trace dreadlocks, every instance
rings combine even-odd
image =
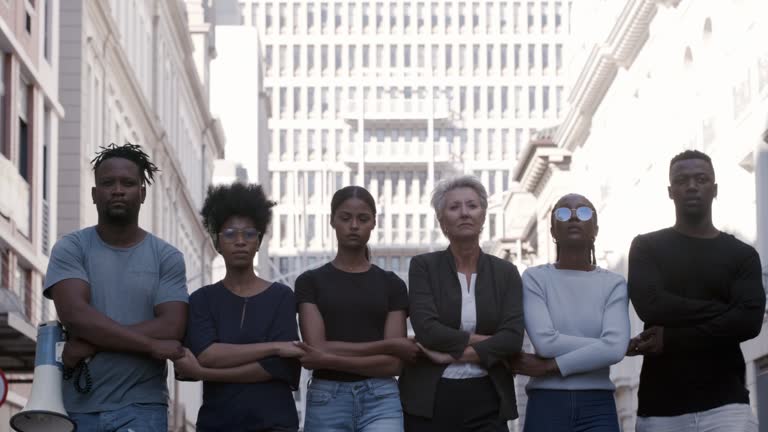
[[[106,146],[100,146],[101,150],[96,153],[96,157],[91,162],[94,172],[106,160],[112,158],[121,158],[129,160],[135,163],[138,167],[142,178],[142,182],[151,185],[154,179],[154,174],[159,171],[159,168],[149,160],[149,156],[142,150],[140,145],[136,145],[128,143],[121,146],[112,143]]]

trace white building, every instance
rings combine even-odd
[[[140,225],[174,245],[184,253],[189,285],[192,289],[210,283],[211,263],[216,253],[209,236],[201,224],[199,213],[213,170],[213,161],[222,157],[224,141],[220,123],[209,113],[207,63],[213,55],[210,29],[205,24],[206,1],[189,1],[189,16],[184,2],[157,0],[61,1],[61,63],[60,90],[67,114],[59,131],[59,155],[58,236],[94,224],[98,218],[89,193],[93,178],[90,161],[101,144],[130,142],[142,145],[161,170],[155,183],[148,188],[147,198],[140,215]],[[194,420],[200,401],[199,394],[191,396],[184,392],[184,399],[176,397],[180,386],[170,377],[169,384],[172,396],[169,424],[174,431]]]
[[[564,83],[563,58],[569,27],[570,1],[392,1],[222,1],[215,4],[233,23],[258,28],[265,67],[264,89],[271,97],[269,164],[273,196],[278,202],[269,254],[279,277],[291,284],[298,274],[331,258],[334,251],[335,237],[329,225],[330,199],[335,190],[352,183],[366,186],[377,200],[379,217],[372,243],[376,263],[405,277],[410,257],[445,244],[427,201],[436,180],[457,173],[478,174],[494,197],[484,238],[496,237],[501,231],[501,197],[511,182],[511,172],[519,150],[534,130],[556,123],[563,108]]]
[[[667,194],[669,159],[685,149],[700,149],[712,157],[720,190],[714,205],[715,226],[759,248],[765,264],[768,241],[768,155],[765,142],[768,111],[768,48],[754,41],[768,40],[768,3],[758,0],[703,2],[684,0],[630,0],[621,4],[608,0],[575,2],[574,23],[577,28],[581,17],[600,17],[597,27],[575,37],[583,51],[575,53],[581,64],[574,72],[568,98],[569,108],[560,127],[530,144],[522,153],[521,162],[515,172],[519,192],[511,195],[507,204],[505,241],[499,244],[496,252],[528,265],[554,260],[555,251],[549,235],[549,215],[555,201],[566,192],[579,192],[591,199],[598,209],[600,230],[596,245],[599,264],[626,275],[628,248],[635,235],[673,225],[674,207]],[[747,378],[752,404],[763,423],[768,423],[768,334],[765,323],[761,336],[742,345],[747,363]],[[627,358],[612,369],[622,430],[634,431],[641,358]],[[633,335],[642,330],[642,322],[632,313]],[[524,203],[533,203],[530,213],[521,212]]]
[[[51,319],[54,314],[52,304],[42,297],[42,283],[56,231],[57,197],[58,132],[64,109],[59,99],[59,36],[58,1],[8,0],[0,3],[0,347],[0,368],[12,382],[6,403],[0,409],[0,431],[9,430],[8,419],[25,405],[34,364],[36,329],[37,324]]]

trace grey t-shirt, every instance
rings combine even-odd
[[[44,285],[44,295],[50,298],[50,287],[65,279],[81,279],[90,285],[91,305],[97,310],[120,324],[131,325],[154,318],[154,307],[164,302],[177,301],[188,302],[188,296],[183,255],[177,249],[148,232],[140,243],[130,248],[115,248],[102,241],[94,226],[66,235],[55,244],[51,254]],[[63,381],[64,406],[69,412],[84,413],[114,410],[135,403],[152,403],[167,404],[168,396],[166,381],[166,362],[155,360],[148,356],[130,353],[100,352],[95,355],[88,365],[93,381],[92,391],[83,395],[76,391],[72,381]]]

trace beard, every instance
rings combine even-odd
[[[106,208],[99,212],[100,219],[104,222],[108,224],[122,226],[129,225],[138,221],[138,211],[135,212],[126,208],[120,209],[114,209]]]

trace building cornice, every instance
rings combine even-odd
[[[538,195],[544,185],[543,184],[550,166],[555,165],[562,169],[567,170],[570,164],[571,154],[569,150],[559,147],[552,141],[548,139],[531,141],[525,149],[519,164],[516,167],[513,176],[514,180],[520,183],[522,191]]]
[[[555,135],[554,140],[560,147],[573,151],[584,143],[589,135],[593,116],[613,82],[620,68],[629,68],[648,39],[650,25],[657,13],[659,5],[676,8],[680,0],[629,0],[619,15],[614,26],[605,41],[592,49],[572,89],[569,99],[570,108],[564,117],[562,124]]]

